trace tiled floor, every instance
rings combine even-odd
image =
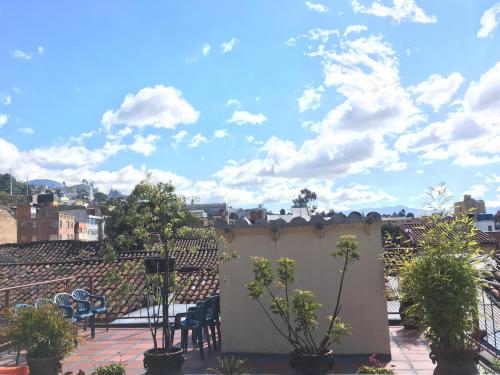
[[[98,329],[94,340],[86,339],[73,355],[66,359],[63,367],[64,371],[72,371],[76,374],[79,369],[83,370],[89,375],[92,369],[98,366],[120,361],[126,364],[127,374],[132,375],[144,374],[142,361],[143,357],[143,352],[151,347],[151,337],[147,328],[135,329],[112,329],[108,332],[102,329]],[[386,364],[386,368],[391,368],[398,374],[432,374],[434,366],[428,356],[428,349],[419,338],[417,334],[404,331],[402,327],[389,327],[390,333],[392,360]],[[291,374],[287,355],[256,355],[247,357],[249,366],[255,374]],[[184,374],[206,374],[207,368],[216,366],[217,354],[208,352],[208,348],[205,348],[205,361],[200,360],[199,350],[189,349],[183,367]],[[345,374],[354,373],[357,367],[367,362],[366,356],[337,356],[334,368],[334,374]],[[3,353],[0,357],[0,366],[14,363],[16,353],[8,354]],[[173,342],[180,342],[177,336]]]

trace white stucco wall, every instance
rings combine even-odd
[[[303,289],[312,290],[324,306],[319,315],[320,328],[317,333],[324,332],[327,324],[327,316],[332,314],[340,277],[341,260],[328,256],[335,248],[335,244],[342,234],[355,234],[359,242],[360,261],[352,265],[346,277],[342,301],[341,318],[352,325],[352,335],[344,338],[342,344],[335,348],[335,352],[341,354],[390,354],[387,311],[384,290],[383,264],[379,257],[382,251],[380,228],[381,223],[379,219],[369,225],[365,222],[325,225],[321,238],[319,229],[309,225],[279,228],[278,240],[274,241],[269,227],[263,228],[258,227],[219,229],[229,239],[228,246],[239,253],[240,258],[225,265],[221,275],[228,277],[228,283],[221,282],[221,308],[223,337],[222,348],[224,352],[257,353],[288,353],[291,348],[288,344],[274,329],[256,302],[249,298],[244,284],[252,278],[250,256],[263,256],[274,260],[284,256],[296,259],[297,279],[291,289]]]

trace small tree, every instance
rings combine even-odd
[[[326,353],[333,344],[339,342],[342,337],[350,333],[350,328],[348,324],[342,322],[339,317],[344,279],[349,265],[359,259],[357,251],[358,244],[354,236],[345,235],[341,237],[337,243],[337,250],[330,255],[343,260],[341,279],[336,298],[336,302],[329,320],[330,322],[321,341],[317,342],[313,336],[313,332],[318,328],[317,311],[322,305],[318,303],[312,291],[297,289],[290,293],[290,285],[295,282],[295,261],[288,258],[280,258],[275,272],[269,260],[262,257],[252,257],[254,279],[246,284],[250,298],[256,300],[278,333],[291,344],[297,354],[313,355]],[[264,294],[269,297],[269,306],[264,299]]]
[[[317,207],[310,207],[311,203],[317,200],[317,194],[314,192],[306,188],[302,189],[301,189],[300,193],[297,197],[297,198],[292,200],[293,204],[293,207],[305,207],[310,208],[312,213],[316,208]]]

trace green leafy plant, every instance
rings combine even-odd
[[[219,356],[217,362],[217,368],[213,369],[214,368],[208,368],[207,371],[208,373],[222,375],[241,375],[246,374],[249,370],[247,366],[247,361],[246,359],[230,355],[225,355],[223,356]]]
[[[343,235],[337,243],[337,251],[333,252],[331,256],[343,259],[343,266],[341,272],[341,279],[333,312],[329,319],[328,327],[322,339],[318,344],[312,334],[318,327],[317,311],[322,305],[316,301],[316,297],[312,291],[297,289],[290,293],[290,285],[295,282],[295,260],[283,257],[278,260],[277,269],[274,270],[270,260],[262,257],[252,257],[254,278],[246,286],[250,297],[256,300],[278,333],[291,344],[297,354],[324,354],[335,343],[339,343],[343,336],[350,334],[350,326],[340,320],[339,315],[341,308],[341,299],[345,275],[349,265],[360,258],[357,252],[358,244],[355,236]],[[264,299],[264,295],[269,297],[269,306]]]
[[[119,363],[114,363],[108,365],[97,367],[92,373],[92,375],[124,375],[126,374],[125,367],[123,364]]]
[[[32,307],[9,313],[6,326],[2,328],[2,335],[13,349],[26,349],[28,358],[56,358],[61,360],[73,351],[77,346],[80,340],[78,334],[77,326],[64,318],[60,310],[50,305],[46,305],[39,308]]]
[[[462,350],[472,347],[468,336],[473,332],[478,316],[478,291],[482,284],[477,269],[480,251],[479,245],[476,240],[477,230],[472,219],[464,214],[456,214],[453,219],[449,219],[444,216],[443,210],[436,210],[426,223],[425,230],[418,244],[422,254],[405,263],[401,270],[400,281],[403,299],[411,300],[414,304],[409,308],[409,312],[416,315],[420,324],[424,330],[424,336],[432,346],[444,347],[454,350]],[[443,204],[437,204],[438,209]]]
[[[368,358],[369,365],[365,365],[361,366],[357,369],[356,374],[395,374],[393,370],[384,368],[383,364],[376,358],[376,354],[371,354]]]

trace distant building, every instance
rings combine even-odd
[[[290,222],[293,218],[297,217],[301,217],[305,219],[307,221],[309,221],[311,214],[308,208],[309,207],[292,207],[290,213],[287,213],[283,215],[279,214],[268,214],[267,216],[267,220],[269,221],[273,220],[282,219],[286,221],[286,222]]]
[[[17,222],[16,218],[9,208],[3,207],[5,208],[0,208],[0,244],[11,243],[17,243]]]
[[[85,241],[89,241],[88,230],[88,224],[84,222],[76,222],[75,225],[75,238],[76,240]]]
[[[485,202],[482,200],[477,200],[472,198],[471,195],[464,195],[464,200],[460,202],[456,202],[454,205],[454,213],[456,214],[460,213],[465,214],[471,213],[470,210],[474,214],[486,213]]]
[[[201,210],[190,210],[189,212],[203,224],[203,226],[207,226],[209,225],[208,220],[208,215],[205,211]]]
[[[213,223],[215,220],[219,219],[227,221],[228,219],[228,208],[226,203],[216,203],[196,204],[192,203],[187,205],[187,210],[191,212],[196,211],[203,211],[207,214],[207,218],[209,222]]]
[[[481,214],[475,215],[475,224],[480,231],[487,232],[491,236],[495,238],[500,245],[500,210],[496,215],[488,214]]]

